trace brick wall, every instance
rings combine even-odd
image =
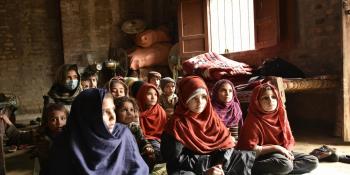
[[[332,74],[341,75],[342,69],[342,55],[341,46],[342,42],[341,37],[341,2],[334,0],[328,1],[330,0],[287,0],[283,1],[280,1],[280,8],[281,14],[280,18],[281,26],[281,40],[279,46],[259,50],[259,51],[236,53],[228,55],[228,57],[254,65],[260,65],[266,58],[280,57],[299,67],[307,76],[311,76],[323,74]]]
[[[87,57],[91,57],[96,61],[101,62],[107,59],[109,47],[116,48],[129,48],[133,46],[132,37],[133,37],[122,32],[120,28],[123,22],[127,20],[136,18],[143,19],[150,28],[158,26],[159,24],[168,23],[176,21],[176,16],[177,0],[169,0],[165,1],[161,0],[81,0],[61,0],[61,5],[62,27],[63,37],[64,57],[65,63],[77,63],[82,66],[85,66],[88,62]],[[174,25],[177,30],[176,25]]]
[[[31,113],[40,112],[43,102],[42,95],[47,92],[52,82],[54,72],[58,65],[62,63],[60,38],[58,5],[55,1],[37,0],[29,0],[25,1],[17,0],[11,1],[0,1],[0,88],[0,92],[15,94],[20,99],[20,104],[19,113]]]
[[[280,1],[281,14],[280,18],[281,26],[281,40],[279,45],[274,47],[262,49],[258,51],[254,51],[230,54],[226,56],[239,61],[245,62],[252,65],[260,65],[266,58],[280,57],[297,66],[309,77],[326,74],[331,74],[339,76],[339,83],[341,86],[343,61],[342,60],[342,44],[341,1],[331,0],[286,0]],[[321,126],[323,124],[329,127],[341,129],[339,122],[343,116],[338,106],[342,105],[340,100],[342,92],[340,87],[332,91],[303,92],[287,95],[287,109],[290,120],[295,123],[302,122],[304,126],[308,124]],[[332,134],[331,130],[328,134]]]
[[[59,1],[31,0],[22,1],[17,0],[11,1],[0,1],[0,92],[13,93],[21,98],[21,112],[39,112],[42,105],[42,95],[46,93],[51,85],[56,68],[63,63],[77,63],[81,65],[87,64],[86,58],[90,56],[98,61],[104,60],[107,56],[109,47],[119,47],[128,48],[132,46],[131,37],[121,32],[120,27],[125,20],[133,18],[143,18],[151,28],[164,23],[171,23],[176,27],[176,4],[179,0],[63,0]],[[284,27],[281,32],[291,36],[293,42],[286,42],[286,38],[281,37],[284,48],[276,48],[263,49],[258,52],[250,53],[240,53],[233,55],[237,60],[258,64],[264,59],[276,56],[280,56],[299,67],[308,75],[317,75],[325,73],[341,75],[342,69],[341,34],[341,20],[340,13],[341,1],[317,0],[289,0],[282,3],[295,3],[295,8],[281,10],[291,12],[291,16],[286,15],[282,21]]]

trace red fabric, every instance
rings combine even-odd
[[[167,120],[165,111],[164,110],[158,103],[150,108],[146,108],[146,95],[147,91],[151,88],[154,88],[157,92],[156,87],[148,83],[144,83],[140,88],[137,93],[137,94],[136,98],[139,104],[140,110],[140,126],[146,139],[151,139],[160,140],[161,135],[163,131]],[[159,99],[159,95],[158,93],[158,97]]]
[[[173,117],[169,120],[167,125],[165,131],[166,132],[173,136],[187,148],[195,152],[204,154],[212,152],[217,150],[224,149],[232,148],[234,145],[233,139],[232,139],[228,130],[214,111],[210,101],[209,93],[204,81],[200,77],[194,76],[189,76],[180,80],[178,87],[179,93],[178,91],[179,99]],[[187,107],[186,102],[188,98],[192,95],[195,90],[203,88],[208,92],[207,105],[204,111],[199,114],[191,112]]]
[[[185,73],[191,75],[197,75],[202,77],[207,80],[217,80],[225,78],[226,79],[231,79],[229,78],[245,75],[250,75],[252,70],[252,69],[249,65],[226,58],[224,56],[211,52],[209,52],[204,54],[198,55],[187,60],[182,63],[182,66]]]
[[[157,28],[159,29],[151,30],[147,30],[136,35],[135,41],[136,45],[143,47],[150,47],[152,44],[160,42],[168,42],[172,40],[166,31],[168,29],[162,28]]]
[[[236,148],[246,150],[251,150],[257,145],[261,146],[266,145],[279,145],[284,147],[289,150],[293,149],[295,142],[294,138],[292,134],[285,109],[283,103],[279,94],[275,87],[267,83],[264,83],[254,88],[251,98],[248,110],[248,114],[241,129],[239,139]],[[266,88],[266,86],[270,86],[278,98],[278,106],[276,110],[269,113],[264,111],[261,107],[258,100],[262,92],[262,89]]]

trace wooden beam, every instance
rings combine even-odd
[[[266,78],[270,83],[276,87],[281,97],[283,103],[285,104],[286,100],[284,86],[283,82],[283,78],[282,77],[268,76],[270,77],[266,77]]]
[[[343,140],[347,142],[350,142],[350,95],[349,97],[350,91],[350,66],[349,68],[350,62],[350,14],[345,10],[350,10],[350,2],[348,1],[344,1],[344,5],[342,9],[342,21],[343,49],[343,84],[342,89],[343,93],[342,97],[339,101],[343,102],[342,108],[341,110],[343,114],[343,115],[339,117],[343,117]]]

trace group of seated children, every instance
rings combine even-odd
[[[166,163],[166,170],[168,175],[188,175],[203,174],[207,175],[284,174],[300,174],[309,172],[317,167],[318,161],[316,157],[292,151],[295,143],[288,120],[285,108],[280,96],[273,85],[264,82],[253,90],[248,110],[248,116],[243,120],[242,113],[236,91],[232,82],[224,79],[217,82],[210,93],[202,78],[195,76],[187,76],[176,82],[168,77],[162,79],[159,72],[150,72],[147,82],[134,80],[127,82],[121,77],[115,77],[110,80],[103,89],[91,88],[80,92],[79,82],[79,75],[75,66],[64,66],[61,75],[66,79],[58,79],[49,93],[49,97],[54,99],[55,104],[46,105],[43,123],[43,136],[48,142],[44,156],[45,160],[41,167],[44,174],[148,174],[152,171],[155,164]],[[63,105],[71,105],[69,116]],[[8,130],[11,130],[11,123],[7,122]],[[5,115],[1,115],[2,120],[7,121]],[[65,100],[61,104],[58,99]]]

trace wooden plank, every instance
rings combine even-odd
[[[188,58],[199,54],[204,53],[209,51],[208,38],[208,19],[207,15],[208,11],[207,0],[180,0],[178,11],[179,40],[180,54],[182,58]]]
[[[337,101],[343,102],[343,109],[340,109],[339,116],[336,118],[343,118],[342,123],[343,121],[343,140],[347,142],[350,142],[350,93],[350,67],[347,65],[350,65],[350,16],[349,14],[345,14],[345,9],[346,8],[342,9],[342,15],[343,37],[343,87],[342,92],[343,90],[343,96]],[[349,8],[350,6],[350,2],[348,1],[343,5],[348,5]]]
[[[278,91],[281,97],[283,103],[287,102],[286,101],[285,93],[284,89],[283,78],[281,77],[276,77],[273,76],[265,78],[268,79],[272,85],[274,85]]]
[[[280,30],[279,29],[279,0],[254,0],[254,5],[255,19],[254,24],[255,22],[255,43],[256,49],[259,49],[274,46],[278,43],[279,39]]]

